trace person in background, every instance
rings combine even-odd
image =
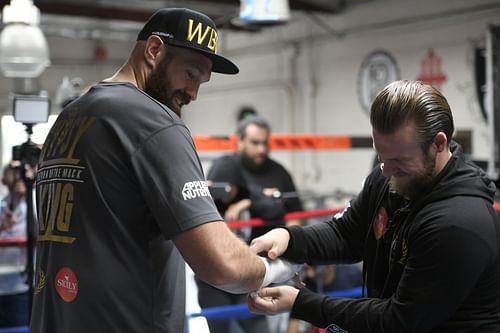
[[[217,54],[217,30],[213,21],[203,13],[183,8],[165,8],[155,12],[141,30],[128,60],[113,76],[95,85],[63,109],[48,135],[41,153],[36,182],[38,217],[37,268],[34,300],[30,326],[30,333],[146,332],[179,333],[184,331],[185,311],[185,267],[186,261],[199,278],[212,285],[234,293],[244,293],[274,282],[287,281],[294,273],[295,267],[284,261],[271,261],[253,254],[246,245],[231,232],[217,210],[211,197],[190,132],[180,118],[183,107],[196,99],[200,85],[209,81],[213,72],[236,74],[239,69],[231,61]]]
[[[26,259],[26,246],[0,247],[0,327],[7,327],[24,326],[28,324],[28,293],[29,287],[26,281],[27,277],[25,273]],[[27,218],[26,187],[20,173],[19,166],[12,162],[4,167],[2,179],[2,184],[6,186],[8,193],[1,201],[0,222],[0,239],[19,238],[25,238],[27,231]]]
[[[249,188],[250,192],[257,196],[263,194],[269,197],[273,197],[280,200],[282,204],[282,212],[287,213],[298,211],[302,211],[302,205],[299,196],[292,178],[288,171],[278,162],[270,158],[269,153],[269,137],[271,133],[271,129],[266,120],[257,115],[251,115],[246,117],[238,124],[237,133],[239,138],[238,143],[238,151],[236,155]],[[297,219],[285,221],[282,216],[280,219],[268,220],[265,226],[261,226],[252,228],[250,239],[255,238],[280,225],[301,225],[302,221]]]
[[[495,186],[482,170],[466,159],[460,146],[451,139],[454,129],[452,112],[445,97],[435,88],[422,82],[402,80],[391,83],[377,95],[371,107],[370,119],[374,146],[381,164],[367,178],[360,193],[343,212],[334,216],[332,220],[305,227],[291,227],[275,229],[253,241],[251,247],[257,253],[266,252],[270,258],[282,257],[294,261],[312,263],[352,262],[363,261],[367,293],[367,297],[356,299],[328,297],[314,293],[306,288],[299,289],[289,286],[262,289],[247,299],[252,312],[271,314],[291,310],[291,316],[334,332],[420,332],[460,333],[471,332],[500,332],[500,225],[493,204]]]
[[[238,161],[249,188],[251,194],[255,196],[264,195],[281,203],[275,209],[276,214],[273,219],[265,219],[265,226],[251,227],[250,240],[255,238],[278,226],[289,225],[302,225],[302,220],[296,219],[284,220],[284,214],[303,210],[301,201],[290,173],[279,163],[270,157],[269,138],[271,134],[271,128],[267,121],[255,112],[251,107],[244,108],[246,115],[238,124],[237,130],[238,140],[238,150],[235,157]],[[272,330],[286,330],[293,333],[293,326],[297,325],[292,322],[288,323],[289,328],[281,328],[286,321],[287,315],[281,316],[268,317],[268,321]],[[252,214],[252,217],[263,217],[258,214]]]
[[[207,178],[212,196],[219,211],[226,221],[244,220],[249,219],[251,215],[271,220],[283,217],[283,210],[281,202],[274,198],[257,193],[251,195],[239,164],[234,155],[225,155],[215,160],[209,170]],[[198,288],[198,300],[201,307],[206,308],[242,304],[246,304],[246,294],[234,294],[218,289],[195,277]],[[262,315],[248,318],[238,319],[237,323],[242,330],[247,333],[257,332],[262,333],[270,332],[266,318]],[[231,333],[232,324],[229,319],[212,319],[208,318],[207,322],[211,333]],[[245,242],[249,242],[249,227],[243,227],[232,230],[235,234]]]

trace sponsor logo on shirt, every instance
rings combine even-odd
[[[408,255],[408,245],[406,240],[404,239],[403,238],[401,242],[398,237],[397,237],[392,241],[391,245],[391,249],[390,260],[394,262],[395,258],[400,257],[397,261],[398,264],[405,265],[407,261]]]
[[[334,219],[338,219],[342,218],[345,212],[351,207],[350,202],[348,202],[347,206],[341,211],[337,213],[334,215]]]
[[[326,332],[329,333],[349,333],[349,332],[345,330],[334,324],[332,324],[327,327],[326,328]]]
[[[40,268],[38,268],[37,271],[36,283],[35,287],[34,292],[35,295],[39,294],[44,288],[46,284],[46,277],[44,271]]]
[[[376,240],[379,240],[385,233],[387,229],[388,219],[389,221],[387,210],[383,207],[381,207],[378,212],[376,217],[375,222],[373,225],[374,232]]]
[[[206,181],[191,181],[185,183],[182,190],[182,195],[184,200],[188,200],[193,199],[200,197],[211,197],[210,192]]]
[[[78,293],[78,281],[75,274],[71,269],[67,267],[63,267],[57,272],[55,279],[55,287],[57,292],[62,299],[66,302],[72,302],[76,297]]]
[[[398,263],[403,265],[406,264],[408,255],[408,247],[407,243],[405,239],[402,240],[401,251],[401,256],[398,262]]]

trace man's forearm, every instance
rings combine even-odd
[[[242,266],[234,270],[240,270],[241,273],[231,278],[226,283],[214,284],[213,285],[218,288],[234,294],[241,294],[250,292],[260,288],[264,279],[266,271],[266,267],[262,260],[261,260],[255,255],[247,259],[241,258],[240,265]],[[247,263],[250,259],[250,264]]]
[[[251,251],[245,243],[234,235],[223,221],[208,223],[198,226],[181,234],[174,240],[176,245],[187,262],[191,267],[198,277],[208,283],[217,287],[231,287],[239,292],[244,293],[258,289],[262,283],[265,273],[265,266],[260,258]]]

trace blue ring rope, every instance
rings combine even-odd
[[[238,305],[224,306],[205,308],[200,312],[187,315],[188,319],[196,317],[204,317],[208,319],[219,320],[224,320],[246,318],[257,316],[248,310],[247,304],[240,304]],[[335,291],[324,293],[324,295],[332,297],[342,297],[353,298],[360,297],[362,293],[362,287],[357,287],[357,288]],[[20,326],[22,327],[0,328],[0,333],[28,333],[28,326]]]

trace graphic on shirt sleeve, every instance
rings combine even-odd
[[[386,232],[388,220],[388,215],[386,210],[384,207],[380,207],[374,222],[373,227],[376,240],[379,240],[384,234]]]
[[[211,195],[206,181],[191,181],[185,183],[182,190],[182,195],[184,200],[188,200],[193,199],[200,197],[210,197]]]
[[[83,176],[86,168],[80,165],[80,159],[74,156],[76,146],[83,135],[95,121],[95,117],[79,117],[71,116],[66,119],[58,120],[51,130],[42,150],[40,163],[36,181],[37,182],[39,234],[38,241],[50,241],[64,243],[73,243],[76,238],[72,236],[70,228],[71,224],[75,192],[75,184],[84,183]]]
[[[77,297],[78,291],[78,282],[77,278],[75,274],[71,269],[67,267],[62,267],[56,275],[54,283],[55,283],[55,288],[60,297],[66,302],[71,302]]]
[[[349,333],[349,332],[345,330],[334,324],[332,324],[327,327],[326,328],[326,332],[329,333]]]

